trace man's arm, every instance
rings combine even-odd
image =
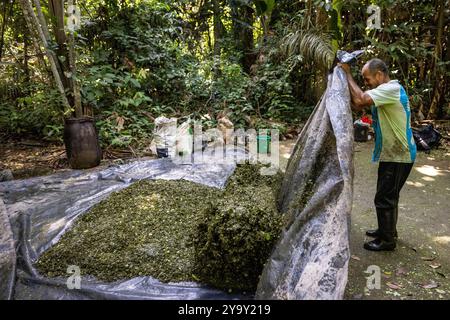
[[[351,72],[350,66],[347,64],[338,64],[346,73],[348,81],[351,96],[352,104],[352,108],[356,110],[356,111],[360,111],[367,107],[369,107],[374,104],[372,98],[359,87],[353,78]]]

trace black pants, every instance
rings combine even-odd
[[[388,241],[393,241],[393,238],[396,233],[396,228],[398,213],[398,204],[400,191],[407,179],[414,164],[412,163],[380,162],[378,169],[377,190],[374,201],[377,212],[378,224],[380,234],[382,239]]]

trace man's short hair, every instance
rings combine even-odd
[[[385,62],[380,59],[376,58],[369,60],[367,63],[368,68],[371,74],[375,74],[378,71],[380,71],[386,75],[390,74],[389,73],[388,67]]]

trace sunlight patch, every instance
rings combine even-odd
[[[443,175],[443,173],[437,168],[433,166],[428,165],[425,165],[415,168],[420,173],[425,175],[435,177],[433,176]]]
[[[406,184],[411,186],[418,187],[422,187],[426,186],[424,184],[420,182],[406,181]]]
[[[439,237],[435,237],[434,236],[433,241],[441,244],[450,244],[450,236],[437,236]]]

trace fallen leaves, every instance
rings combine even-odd
[[[358,256],[354,255],[352,255],[351,258],[355,260],[360,261],[361,260]]]
[[[422,288],[427,289],[433,289],[439,287],[439,284],[434,281],[430,281],[429,283],[423,284],[421,286]]]
[[[394,290],[398,290],[403,288],[404,287],[400,284],[393,282],[387,282],[386,285],[390,288]]]
[[[396,272],[396,276],[406,276],[408,274],[408,270],[405,268],[401,267],[397,269]]]
[[[428,265],[433,269],[437,269],[441,267],[441,264],[437,263],[433,263]]]
[[[427,261],[432,261],[436,259],[436,257],[421,257],[422,260]]]

